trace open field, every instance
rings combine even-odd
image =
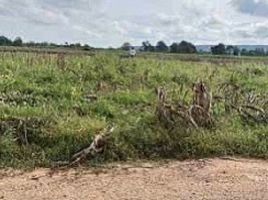
[[[33,172],[23,173],[19,171],[0,171],[0,199],[7,200],[11,199],[16,200],[26,199],[37,200],[41,199],[46,200],[52,199],[55,200],[84,200],[93,199],[100,200],[104,199],[111,200],[131,199],[162,200],[187,200],[191,199],[228,200],[232,199],[265,200],[268,196],[268,161],[235,159],[228,160],[224,159],[204,159],[202,160],[175,162],[171,162],[165,161],[165,164],[153,163],[144,163],[109,165],[104,168],[92,169],[81,169],[61,171],[53,171],[46,169],[39,169]]]
[[[196,54],[182,54],[172,53],[150,52],[139,52],[137,57],[142,58],[151,58],[151,59],[155,58],[163,60],[176,60],[196,62],[207,62],[216,64],[223,65],[227,63],[238,63],[240,64],[245,62],[249,63],[268,64],[268,58],[265,56],[239,56],[241,57],[226,55],[211,55],[210,53]],[[100,53],[116,55],[127,55],[127,52],[119,49],[97,49],[85,50],[73,48],[61,47],[20,47],[4,46],[0,46],[0,52],[3,53],[13,52],[14,53],[25,53],[48,54],[57,54],[62,53],[60,54],[75,55],[84,55],[93,56]]]
[[[121,161],[143,159],[176,158],[180,159],[234,155],[268,159],[268,131],[267,127],[268,113],[267,93],[268,89],[268,70],[265,58],[253,60],[242,58],[232,62],[223,60],[219,62],[213,62],[198,60],[169,59],[168,55],[142,55],[132,59],[123,58],[118,55],[99,52],[93,55],[68,54],[64,55],[40,53],[10,52],[1,52],[0,57],[0,119],[0,167],[47,167],[58,161],[68,161],[72,155],[92,142],[94,136],[110,124],[115,125],[115,130],[108,142],[103,153],[91,159],[91,163],[98,163],[106,161]],[[216,121],[212,127],[192,128],[179,123],[172,130],[162,126],[156,116],[155,111],[158,103],[155,88],[163,85],[168,93],[169,102],[173,104],[180,102],[188,106],[192,100],[192,85],[198,78],[203,79],[211,89],[214,96],[220,96],[224,101],[213,100],[213,117]],[[250,116],[243,116],[235,106],[245,106],[252,107],[258,110],[250,109]],[[223,85],[227,86],[224,91],[220,89]],[[216,61],[221,58],[212,58]]]

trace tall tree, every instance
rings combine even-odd
[[[238,56],[242,55],[241,54],[241,53],[240,49],[236,46],[235,46],[233,51],[233,55]]]
[[[166,45],[164,41],[161,41],[157,42],[155,49],[156,51],[161,52],[167,52],[169,49],[167,45]]]
[[[197,53],[197,50],[195,46],[191,43],[186,41],[182,41],[178,46],[178,53]]]
[[[264,48],[256,48],[255,51],[255,55],[258,56],[265,56],[266,54]]]
[[[126,51],[130,49],[131,45],[129,42],[125,42],[121,47],[122,50],[126,50]]]
[[[0,36],[0,46],[8,46],[12,44],[12,41],[6,37],[4,36]]]
[[[226,48],[226,53],[230,55],[234,55],[234,46],[230,45],[229,44]]]
[[[146,42],[142,42],[142,47],[144,51],[148,51],[151,52],[155,51],[155,47],[151,45],[152,44],[148,41],[144,41]]]
[[[248,50],[244,48],[241,50],[241,55],[243,56],[247,56],[248,54]]]
[[[226,54],[226,48],[224,44],[221,43],[215,46],[211,47],[211,50],[212,54],[217,55],[221,55]]]
[[[91,50],[91,48],[88,44],[84,44],[83,46],[83,50]]]
[[[178,53],[178,44],[175,42],[171,44],[170,48],[170,52],[173,53]]]
[[[170,52],[173,53],[187,53],[185,54],[192,53],[197,53],[197,49],[196,48],[192,43],[184,41],[180,42],[179,44],[174,42],[170,47]]]
[[[13,45],[16,46],[22,46],[23,42],[21,38],[20,37],[16,37],[14,41],[13,40]]]

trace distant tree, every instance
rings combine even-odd
[[[55,43],[50,43],[49,46],[51,47],[55,47],[60,46]]]
[[[157,42],[155,49],[156,51],[161,52],[167,52],[169,49],[167,45],[166,45],[164,41],[161,41]]]
[[[256,56],[256,50],[249,50],[247,54],[249,56]]]
[[[87,44],[83,45],[83,48],[82,49],[86,51],[91,50],[91,47]]]
[[[196,48],[193,44],[186,41],[181,41],[183,42],[179,43],[178,48],[178,53],[197,53],[197,49]]]
[[[191,43],[184,41],[180,42],[179,44],[174,42],[170,47],[170,52],[173,53],[197,53],[197,50],[195,46]]]
[[[238,56],[240,55],[240,49],[236,46],[228,45],[225,50],[225,53],[229,55],[233,55]]]
[[[130,49],[131,45],[129,42],[125,42],[121,47],[122,50],[126,50],[126,51]]]
[[[21,38],[20,37],[16,37],[14,41],[13,42],[13,46],[22,46],[23,42]]]
[[[170,52],[173,53],[178,53],[178,43],[175,43],[175,42],[171,44],[170,48]]]
[[[142,42],[142,47],[144,51],[154,52],[155,51],[155,47],[151,45],[152,44],[148,41],[144,41],[146,42]]]
[[[66,42],[63,44],[52,43],[44,42],[32,42],[34,41],[26,42],[22,42],[24,41],[20,38],[22,37],[16,37],[14,41],[13,41],[8,38],[4,36],[0,36],[0,46],[17,46],[34,47],[43,47],[54,48],[58,47],[71,48],[81,49],[88,50],[93,48],[86,45],[82,46],[80,43],[70,44],[67,42]]]
[[[79,43],[75,43],[74,46],[76,48],[80,48],[81,46],[81,44]]]
[[[226,53],[230,55],[234,55],[234,46],[230,45],[229,44],[226,48]]]
[[[247,56],[248,54],[248,53],[247,49],[243,48],[241,51],[241,55],[243,56]]]
[[[0,46],[10,46],[12,43],[12,41],[6,37],[4,36],[0,36]]]
[[[258,56],[265,56],[266,54],[264,48],[256,48],[255,51],[255,55]]]
[[[49,45],[49,43],[47,42],[42,42],[37,45],[43,47],[48,47]]]
[[[31,41],[26,43],[25,42],[25,46],[29,47],[33,47],[37,44],[35,42]]]
[[[215,46],[211,47],[211,50],[212,54],[217,55],[221,55],[226,54],[226,48],[224,44],[221,43]]]
[[[239,49],[236,45],[233,50],[233,55],[237,56],[241,55],[240,49]]]

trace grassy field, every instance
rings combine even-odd
[[[1,52],[0,58],[0,167],[27,167],[50,166],[53,162],[69,160],[72,155],[91,143],[95,135],[110,124],[115,124],[115,130],[105,149],[104,153],[97,156],[90,162],[123,161],[128,160],[145,159],[177,158],[181,159],[229,155],[238,155],[247,157],[268,158],[268,130],[267,126],[268,114],[267,92],[268,88],[268,59],[246,59],[242,58],[226,61],[226,59],[216,58],[203,60],[189,59],[172,59],[167,55],[142,55],[132,59],[123,58],[116,54],[95,53],[95,55],[63,55],[39,53],[7,52]],[[204,80],[209,86],[215,96],[225,95],[225,103],[215,101],[213,105],[213,115],[215,119],[215,125],[211,128],[201,128],[195,129],[178,124],[172,131],[162,126],[155,114],[157,104],[156,87],[164,86],[167,90],[171,102],[184,101],[188,106],[192,98],[191,89],[192,85],[198,78]],[[250,98],[250,94],[266,102],[258,104],[265,113],[261,120],[246,120],[236,111],[226,109],[226,102],[229,96],[237,105],[244,102],[246,97]],[[222,84],[236,85],[236,90],[228,91],[224,93],[219,89]],[[241,96],[231,96],[240,92]]]

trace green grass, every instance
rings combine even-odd
[[[219,85],[227,81],[233,81],[245,90],[261,94],[267,93],[268,87],[268,69],[262,57],[262,62],[255,62],[242,59],[237,62],[228,62],[221,64],[217,62],[198,62],[189,60],[170,59],[170,55],[155,56],[146,54],[133,59],[123,59],[117,54],[98,53],[94,56],[78,55],[66,55],[63,64],[58,64],[59,59],[57,55],[26,53],[0,53],[0,120],[0,167],[29,167],[50,166],[54,161],[68,160],[74,153],[91,143],[94,135],[111,123],[116,124],[116,129],[103,154],[98,156],[94,161],[99,162],[125,160],[145,159],[178,158],[183,159],[227,155],[237,155],[249,157],[268,158],[268,129],[266,125],[252,125],[246,124],[234,113],[224,113],[219,105],[214,106],[214,111],[217,122],[216,127],[210,130],[204,129],[197,130],[187,129],[179,127],[171,132],[161,127],[155,116],[156,101],[155,88],[159,86],[164,86],[169,89],[169,95],[175,100],[181,99],[184,94],[187,101],[191,101],[191,85],[199,78],[204,79],[216,94]],[[26,131],[30,143],[26,145],[22,144],[20,139]],[[98,97],[97,101],[90,101],[85,97],[90,94],[94,94]],[[103,87],[99,87],[101,81]]]

